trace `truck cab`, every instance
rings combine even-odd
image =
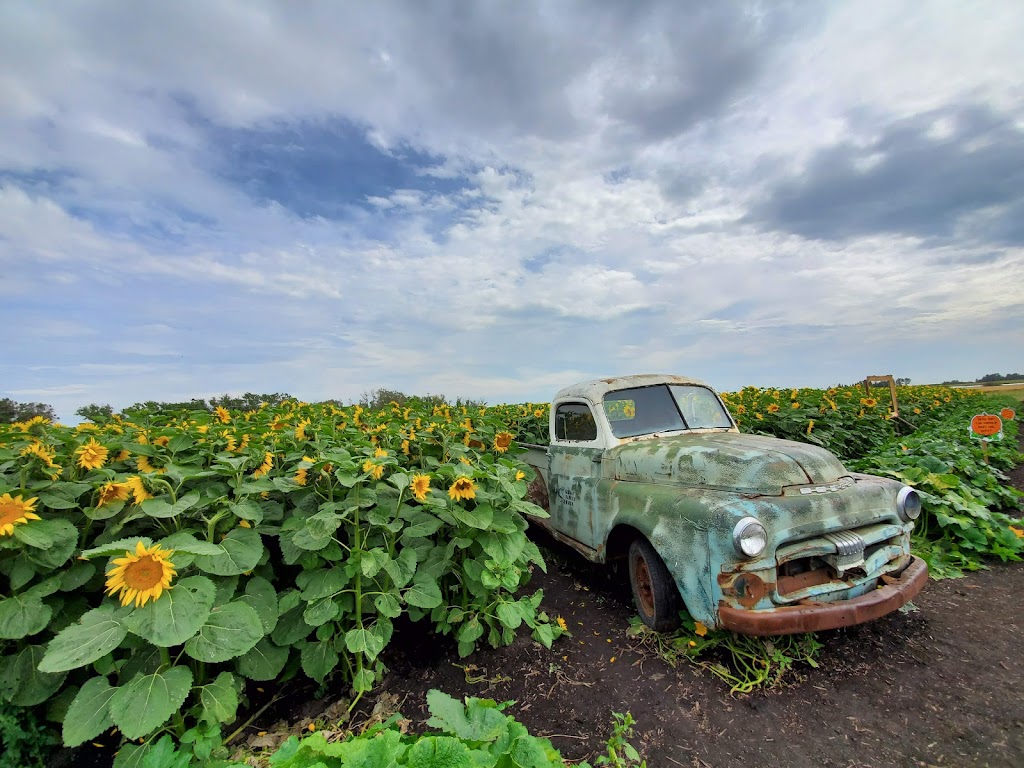
[[[596,563],[625,560],[639,616],[654,630],[673,628],[682,609],[704,624],[748,634],[768,635],[836,628],[876,618],[901,606],[919,592],[928,578],[925,563],[910,554],[909,536],[921,508],[917,492],[893,480],[849,472],[833,454],[817,446],[740,432],[715,390],[701,380],[669,375],[640,375],[587,381],[558,391],[551,405],[548,446],[527,446],[526,460],[537,472],[529,498],[547,509],[551,518],[539,521],[552,535]]]

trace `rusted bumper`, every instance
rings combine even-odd
[[[803,604],[764,610],[750,610],[721,605],[719,609],[719,626],[741,634],[768,636],[833,629],[861,623],[875,619],[894,611],[915,597],[927,582],[928,570],[924,561],[915,556],[910,563],[898,576],[885,578],[879,588],[859,597],[828,603],[813,603],[808,601]]]

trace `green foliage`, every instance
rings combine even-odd
[[[1,398],[0,403],[0,423],[24,422],[36,418],[41,418],[53,422],[57,418],[52,406],[42,403],[31,402],[25,403],[17,402],[9,398]]]
[[[32,710],[18,707],[0,700],[0,742],[3,746],[0,756],[0,768],[45,768],[48,764],[49,757],[54,748],[60,744],[60,740],[52,730],[41,724]]]
[[[627,633],[641,645],[651,650],[673,667],[682,659],[708,671],[730,685],[730,693],[748,693],[757,689],[774,688],[784,685],[797,674],[800,663],[817,668],[817,658],[823,646],[814,633],[786,635],[771,638],[741,635],[725,630],[710,630],[683,612],[681,628],[671,633],[659,633],[649,629],[635,616]]]
[[[638,752],[627,739],[632,737],[635,721],[629,712],[624,714],[613,712],[613,731],[607,742],[605,754],[599,756],[595,759],[594,766],[600,766],[605,765],[611,768],[647,768],[646,760],[642,760]]]

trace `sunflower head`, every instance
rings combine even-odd
[[[126,501],[132,493],[132,487],[126,482],[108,482],[101,487],[99,493],[99,498],[97,504],[97,508],[116,501]]]
[[[363,472],[367,473],[375,480],[381,479],[385,469],[384,465],[378,463],[371,459],[369,459],[363,462],[362,468]]]
[[[214,412],[217,419],[222,423],[228,423],[230,420],[230,414],[228,410],[221,406],[216,407]]]
[[[494,449],[502,454],[507,451],[514,437],[510,432],[502,431],[495,434],[494,445]]]
[[[474,482],[471,478],[464,476],[459,476],[449,488],[449,494],[450,498],[456,501],[467,499],[475,499],[475,494],[476,486]]]
[[[768,404],[767,411],[770,413],[774,413],[778,412],[780,408],[778,404],[774,403]]]
[[[126,479],[124,482],[131,490],[135,504],[140,504],[144,501],[155,497],[149,491],[141,477],[137,476],[133,476]]]
[[[103,446],[94,438],[90,438],[88,442],[77,449],[75,453],[77,460],[78,466],[84,469],[89,470],[97,469],[103,466],[107,459],[109,452],[107,448]]]
[[[124,557],[111,560],[113,567],[107,571],[106,589],[108,595],[118,595],[124,607],[134,601],[137,607],[143,607],[148,601],[159,599],[163,592],[171,588],[171,582],[177,572],[169,559],[174,550],[164,550],[157,543],[147,548],[141,540],[137,542],[136,551],[126,551]]]
[[[15,526],[27,524],[31,520],[38,520],[41,518],[33,512],[34,506],[38,499],[34,497],[26,500],[20,495],[12,497],[10,493],[4,493],[0,498],[0,536],[6,536],[13,535]]]
[[[417,500],[421,502],[425,500],[430,487],[430,474],[415,474],[412,479],[410,486],[414,496]]]

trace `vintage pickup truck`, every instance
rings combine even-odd
[[[920,591],[929,577],[925,563],[910,553],[909,536],[922,507],[915,490],[889,479],[850,472],[825,448],[740,432],[715,390],[699,380],[669,375],[639,375],[590,381],[559,390],[550,409],[550,445],[526,445],[524,460],[537,471],[528,498],[548,510],[551,518],[534,521],[593,562],[625,561],[639,616],[655,631],[675,627],[681,608],[706,626],[755,635],[773,635],[836,628],[875,619],[904,605]]]

